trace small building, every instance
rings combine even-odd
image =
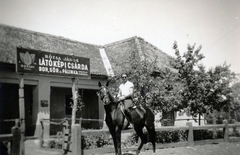
[[[175,120],[175,126],[186,126],[187,121],[188,122],[192,122],[192,125],[195,126],[199,126],[199,118],[195,118],[194,120],[192,116],[188,116],[186,113],[182,114],[179,114],[179,112],[176,112],[175,115],[176,115]],[[205,122],[203,116],[201,116],[200,119],[200,125],[205,125]]]
[[[61,119],[72,116],[71,115],[72,80],[75,76],[46,74],[36,73],[24,73],[24,74],[16,72],[17,56],[17,49],[63,54],[70,56],[82,57],[90,59],[90,78],[83,78],[79,77],[77,83],[78,91],[82,97],[85,106],[80,114],[75,117],[79,118],[80,117],[94,119],[103,119],[104,115],[104,109],[102,104],[96,93],[99,90],[98,83],[100,81],[105,84],[109,76],[116,74],[116,69],[115,62],[120,61],[127,58],[133,51],[137,51],[140,59],[142,57],[153,58],[158,55],[158,64],[163,68],[170,66],[169,61],[173,59],[173,58],[164,53],[156,47],[147,42],[143,39],[139,37],[133,37],[120,41],[104,45],[95,45],[76,41],[61,37],[27,30],[4,25],[0,25],[0,120],[19,118],[19,82],[22,77],[24,80],[25,120],[26,136],[37,136],[40,128],[40,119]],[[86,122],[82,124],[84,128],[102,128],[103,124],[102,122]],[[45,135],[55,135],[58,127],[52,125],[45,125]],[[1,133],[9,132],[14,123],[13,124],[9,123],[2,128],[3,123],[1,121]]]

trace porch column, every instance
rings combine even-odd
[[[21,131],[20,148],[20,155],[24,155],[25,154],[24,151],[25,146],[24,148],[25,131],[25,106],[24,91],[24,78],[22,73],[20,76],[19,74],[19,110],[20,126]]]
[[[35,92],[37,96],[38,100],[38,110],[36,126],[35,134],[34,134],[37,138],[39,135],[40,130],[41,126],[40,121],[42,119],[50,119],[50,96],[51,84],[49,79],[45,78],[41,78],[39,81],[36,92]],[[48,138],[50,135],[50,124],[48,123],[44,123],[44,138]]]

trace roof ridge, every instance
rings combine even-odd
[[[125,39],[117,41],[107,44],[103,45],[103,47],[106,47],[116,45],[120,43],[123,43],[133,39],[135,39],[136,36],[135,36]]]
[[[173,58],[174,57],[166,53],[162,50],[156,46],[151,43],[140,37],[137,38],[141,40],[142,40],[147,44],[151,46],[151,47],[165,55],[166,55]]]
[[[142,40],[147,44],[148,44],[153,47],[153,48],[161,51],[162,53],[163,51],[161,49],[147,41],[143,38],[139,37],[137,38],[141,40]]]
[[[0,27],[2,27],[8,29],[14,29],[21,32],[25,32],[41,36],[46,36],[58,39],[61,39],[68,42],[76,43],[80,43],[80,44],[92,46],[97,47],[101,47],[101,45],[99,45],[88,43],[83,42],[71,39],[61,36],[53,35],[54,34],[49,34],[41,32],[39,32],[31,30],[26,29],[13,26],[11,26],[3,24],[0,23]]]
[[[144,41],[144,42],[148,44],[154,48],[159,50],[164,53],[163,51],[154,45],[150,43],[141,37],[137,36],[135,36],[125,39],[113,42],[108,44],[102,45],[100,45],[88,43],[83,42],[71,39],[61,36],[54,35],[41,32],[39,32],[31,30],[26,29],[13,26],[11,26],[3,24],[0,23],[0,27],[2,27],[8,29],[13,29],[24,32],[28,32],[28,33],[30,32],[31,34],[35,34],[43,36],[47,36],[55,38],[64,40],[70,42],[77,43],[90,46],[98,47],[98,48],[111,46],[114,45],[121,43],[123,43],[133,39],[137,38]]]
[[[142,51],[142,48],[139,41],[137,35],[135,38],[135,42],[138,53],[141,60],[141,61],[145,59],[146,55],[145,52]]]

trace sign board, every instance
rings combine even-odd
[[[46,52],[29,49],[19,48],[17,48],[17,72],[22,73],[30,73],[41,74],[56,75],[77,77],[83,77],[90,78],[90,59],[88,58],[79,57],[71,55],[67,55],[55,53]]]
[[[41,106],[42,107],[48,107],[48,100],[40,100]]]

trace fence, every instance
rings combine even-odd
[[[40,139],[40,148],[43,148],[44,142],[44,123],[47,123],[57,125],[61,125],[63,128],[62,138],[63,140],[62,147],[63,151],[66,155],[67,152],[73,152],[73,155],[74,155],[81,150],[81,133],[82,128],[81,127],[82,121],[99,121],[103,122],[105,120],[97,119],[84,119],[80,118],[75,120],[79,122],[79,124],[76,124],[70,128],[70,123],[67,121],[71,121],[71,118],[64,118],[62,119],[41,119],[40,121],[41,127],[39,139]],[[53,122],[55,121],[60,121],[58,122]],[[108,131],[107,129],[106,132]]]
[[[163,131],[180,130],[188,130],[188,138],[187,143],[186,145],[190,146],[194,146],[195,143],[200,143],[195,141],[194,142],[193,132],[194,130],[211,129],[217,129],[222,128],[223,130],[223,139],[218,139],[208,140],[209,143],[216,142],[228,142],[230,141],[229,134],[229,129],[232,128],[233,128],[233,133],[236,133],[236,128],[239,127],[240,127],[240,123],[230,124],[229,125],[227,120],[225,120],[224,119],[223,124],[213,125],[195,126],[192,125],[192,122],[187,122],[185,126],[178,127],[174,126],[165,127],[157,128],[156,131]],[[240,140],[239,138],[238,141]],[[206,142],[205,140],[204,142]]]
[[[40,121],[41,127],[39,132],[39,136],[40,142],[39,141],[40,148],[42,148],[44,143],[44,123],[52,124],[57,125],[66,126],[64,127],[68,129],[69,128],[68,119],[69,118],[63,118],[65,119],[41,119]],[[59,122],[53,122],[55,121],[61,121]]]
[[[188,137],[187,142],[183,142],[171,144],[158,144],[156,148],[176,147],[181,146],[193,146],[196,144],[201,144],[201,141],[194,141],[194,137],[193,132],[194,130],[211,129],[217,129],[222,128],[223,130],[223,139],[215,139],[206,141],[202,141],[202,143],[207,144],[205,143],[222,142],[228,142],[230,141],[229,134],[229,129],[233,127],[233,132],[236,132],[236,128],[240,127],[240,123],[230,124],[229,125],[227,120],[223,120],[223,124],[214,125],[194,126],[193,127],[192,122],[188,122],[187,121],[186,126],[176,127],[178,126],[165,126],[158,128],[156,128],[156,131],[162,131],[181,130],[188,130]],[[72,126],[71,136],[72,135],[71,141],[71,145],[70,149],[71,149],[73,155],[81,155],[83,154],[83,150],[81,148],[81,139],[82,133],[93,132],[91,131],[85,131],[83,132],[81,127],[82,121],[102,121],[104,120],[92,119],[82,119],[78,119],[80,124],[76,124]],[[135,133],[135,131],[133,130],[123,130],[124,133]],[[101,132],[105,132],[109,133],[108,130],[101,130]],[[240,139],[236,137],[235,141],[240,141]]]
[[[7,152],[11,154],[12,155],[20,155],[24,154],[24,147],[22,137],[23,139],[22,135],[21,130],[19,126],[19,119],[9,119],[5,120],[1,120],[4,122],[11,122],[15,121],[15,127],[14,125],[11,129],[11,134],[1,134],[0,136],[0,140],[1,142],[6,141],[11,142],[11,143],[10,147],[9,147]]]

